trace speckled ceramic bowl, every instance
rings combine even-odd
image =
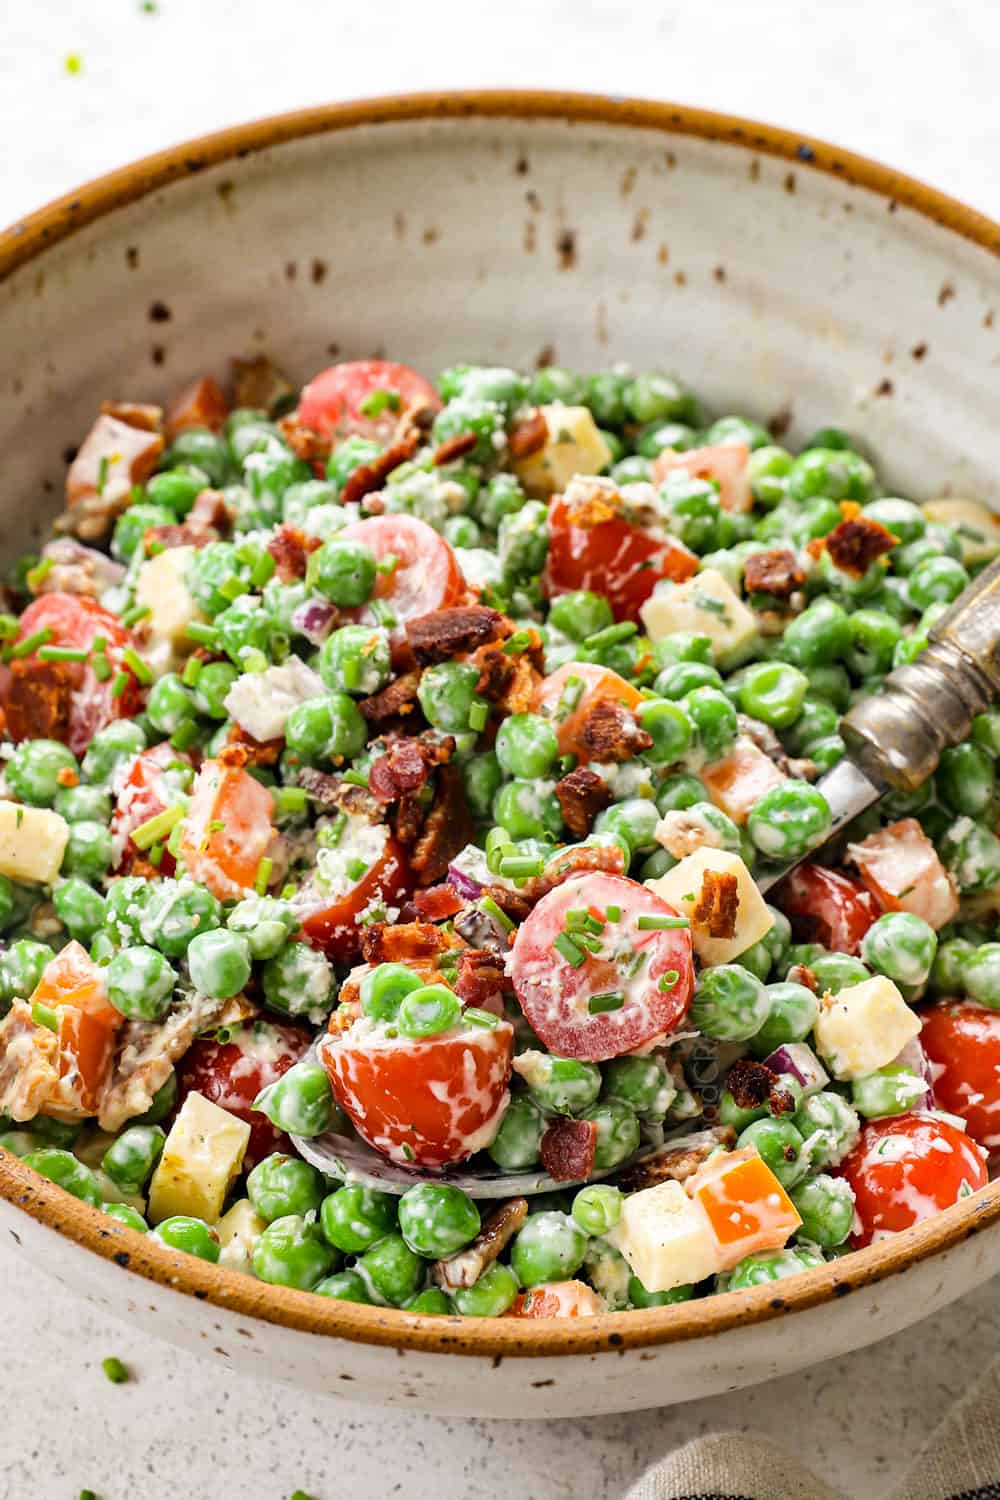
[[[102,398],[159,399],[207,368],[223,376],[229,354],[269,349],[300,379],[331,359],[388,352],[427,371],[469,356],[529,366],[544,356],[587,368],[619,359],[677,368],[717,411],[746,410],[799,438],[821,423],[840,423],[865,437],[890,484],[918,498],[949,490],[1000,500],[995,424],[1000,357],[1000,228],[968,209],[874,163],[766,126],[667,105],[579,96],[500,93],[402,98],[321,108],[233,129],[130,166],[58,202],[0,235],[0,443],[5,467],[0,542],[7,555],[41,530],[58,507],[66,449],[80,440]],[[425,1318],[273,1288],[159,1247],[76,1201],[0,1151],[0,1232],[44,1270],[150,1331],[264,1376],[359,1399],[458,1413],[544,1417],[648,1407],[745,1386],[872,1342],[933,1311],[983,1281],[1000,1263],[1000,1183],[897,1238],[784,1282],[679,1306],[561,1323]]]

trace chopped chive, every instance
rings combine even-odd
[[[359,881],[367,872],[369,867],[363,859],[359,858],[353,858],[346,864],[346,873],[349,879],[354,882]]]
[[[150,849],[147,856],[149,863],[158,868],[162,861],[166,846],[163,842],[159,842]]]
[[[203,662],[198,656],[191,656],[185,665],[182,675],[182,681],[184,685],[192,688],[196,686],[203,669]]]
[[[102,1370],[110,1382],[117,1384],[126,1383],[130,1378],[129,1371],[122,1361],[115,1357],[109,1357],[102,1361]]]
[[[80,1490],[78,1500],[98,1500],[98,1497],[95,1492],[89,1489]]]
[[[637,950],[624,968],[624,979],[633,979],[646,962],[648,958],[648,954],[646,950]]]
[[[131,840],[139,850],[145,850],[169,835],[173,829],[185,816],[185,808],[180,804],[175,804],[148,819],[132,831]]]
[[[491,1013],[475,1006],[464,1009],[463,1018],[475,1025],[485,1027],[492,1030],[499,1026],[499,1018]]]
[[[499,863],[499,873],[503,878],[514,879],[525,879],[541,874],[544,867],[544,860],[540,857],[522,856],[516,855],[501,856]]]
[[[106,656],[102,653],[95,653],[92,659],[92,668],[98,681],[105,682],[112,676],[112,670],[110,664]]]
[[[622,912],[621,907],[615,904],[607,906],[605,913],[606,921],[614,923],[621,920]]]
[[[583,931],[573,930],[571,936],[574,943],[592,953],[596,953],[600,952],[602,944],[599,938]]]
[[[36,592],[55,566],[53,557],[41,558],[36,566],[28,570],[25,576],[25,582],[32,593]]]
[[[341,663],[341,673],[343,678],[344,686],[349,690],[358,688],[362,678],[362,664],[358,655],[347,655]]]
[[[501,648],[502,652],[509,655],[523,653],[532,644],[532,632],[525,630],[520,630],[511,635],[503,644]]]
[[[588,1002],[588,1009],[590,1014],[594,1015],[612,1012],[621,1009],[625,1002],[624,992],[616,991],[591,996]]]
[[[364,787],[368,787],[368,775],[361,771],[352,769],[343,773],[342,780],[349,784]]]
[[[396,615],[384,600],[378,599],[371,599],[368,606],[378,624],[388,629],[395,627],[398,622]]]
[[[218,630],[214,627],[194,620],[185,627],[185,636],[199,644],[214,648],[218,639]]]
[[[265,551],[252,566],[250,580],[255,588],[261,589],[269,582],[275,571],[276,566],[274,557]]]
[[[638,633],[638,628],[634,622],[625,621],[611,625],[585,638],[583,644],[589,650],[602,650],[619,643],[630,638]]]
[[[402,1152],[407,1161],[413,1161],[415,1158],[415,1154],[409,1143],[404,1141],[402,1144]],[[294,1495],[291,1499],[294,1500]]]
[[[555,717],[560,720],[564,719],[570,715],[576,708],[584,691],[585,685],[583,680],[572,674],[566,681],[556,707]]]
[[[400,559],[397,554],[390,552],[383,555],[376,565],[376,571],[381,574],[386,575],[391,575],[399,565]]]
[[[468,717],[469,728],[478,733],[483,730],[489,717],[489,705],[484,701],[476,699],[471,706]]]
[[[207,828],[210,833],[219,832],[224,830],[226,826],[225,821],[217,819],[209,821]]]
[[[690,921],[687,917],[659,916],[640,916],[637,921],[637,928],[641,931],[647,931],[685,929],[690,927]]]
[[[175,824],[169,835],[166,846],[167,850],[175,859],[180,855],[182,842],[185,829],[185,824],[183,820]]]
[[[125,611],[122,617],[122,622],[125,626],[130,628],[141,621],[150,616],[152,612],[150,607],[136,604]]]
[[[232,602],[248,592],[248,587],[245,581],[233,573],[216,586],[218,591],[223,597]]]
[[[59,1032],[59,1020],[57,1012],[52,1008],[40,1001],[31,1002],[31,1016],[36,1025],[40,1025],[53,1032]]]
[[[48,626],[34,632],[11,648],[9,654],[12,659],[20,659],[29,655],[52,640],[54,633]]]
[[[282,888],[280,894],[281,899],[287,900],[292,898],[296,893],[298,889],[297,885],[293,882],[287,882]]]
[[[10,614],[0,614],[0,640],[16,640],[19,630],[19,623],[16,617]]]
[[[330,848],[334,847],[339,843],[348,823],[348,815],[342,810],[338,810],[332,820],[323,830],[323,846]]]
[[[117,698],[122,697],[126,691],[130,683],[130,674],[123,670],[118,672],[112,685],[112,697]]]
[[[358,406],[358,411],[361,416],[368,418],[376,418],[387,410],[394,412],[400,411],[402,401],[399,391],[392,388],[383,388],[379,387],[372,390]]]
[[[266,893],[273,866],[273,860],[267,857],[262,857],[259,862],[255,877],[254,888],[257,895],[263,897]]]
[[[240,664],[245,672],[257,674],[266,671],[270,664],[267,656],[260,649],[251,647],[240,650]]]
[[[173,748],[179,751],[186,751],[199,737],[199,728],[193,720],[186,720],[170,738],[170,743]]]
[[[492,897],[486,896],[481,899],[479,904],[483,912],[499,924],[505,931],[509,932],[513,930],[515,924],[499,906]]]
[[[664,972],[658,982],[658,989],[662,992],[667,993],[675,987],[679,979],[679,971],[672,969]]]
[[[554,949],[574,968],[579,968],[586,962],[586,954],[566,932],[561,932],[556,938],[553,945]]]
[[[38,657],[40,661],[55,661],[78,662],[86,661],[89,653],[84,649],[48,645],[39,648]]]
[[[93,637],[91,644],[92,649],[96,652],[106,652],[107,642],[106,637],[102,634],[98,634]]]
[[[126,647],[122,654],[123,660],[140,683],[147,684],[152,681],[153,675],[151,670],[147,663],[143,661],[132,647]]]
[[[152,558],[159,555],[167,549],[164,542],[157,540],[144,539],[144,546],[147,557]]]
[[[96,491],[99,496],[103,496],[104,491],[107,481],[110,465],[110,461],[109,456],[105,454],[99,460],[96,484]]]
[[[570,929],[583,929],[595,934],[602,932],[605,925],[604,921],[585,909],[569,909],[566,913],[565,926]]]
[[[273,789],[272,793],[276,804],[276,808],[279,815],[288,815],[305,812],[308,804],[308,798],[305,789],[300,787],[279,787]]]

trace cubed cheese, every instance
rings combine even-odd
[[[670,1180],[628,1196],[624,1201],[621,1220],[605,1237],[619,1251],[648,1292],[663,1292],[678,1286],[699,1281],[721,1269],[710,1225],[699,1203],[689,1197],[680,1183]]]
[[[544,498],[563,491],[575,475],[592,475],[600,473],[611,461],[611,452],[588,407],[551,405],[539,408],[549,433],[546,442],[539,450],[514,462],[513,467],[526,491],[533,496]]]
[[[708,1223],[718,1265],[722,1269],[730,1269],[746,1256],[757,1251],[781,1248],[801,1223],[800,1217],[780,1182],[753,1147],[730,1152],[721,1152],[711,1156],[685,1184],[686,1192],[702,1211]]]
[[[58,875],[69,836],[69,826],[63,818],[51,810],[27,806],[0,800],[0,874],[20,881],[51,885]]]
[[[643,624],[651,639],[656,642],[678,632],[692,632],[707,635],[711,640],[714,660],[724,665],[736,661],[756,639],[757,619],[718,569],[705,568],[682,584],[660,586],[640,609]]]
[[[738,901],[734,933],[731,938],[711,937],[705,928],[692,921],[692,937],[694,949],[703,966],[726,964],[764,937],[773,925],[774,919],[742,859],[733,853],[703,846],[687,856],[660,878],[645,882],[655,893],[683,914],[691,917],[699,897],[706,872],[735,876]]]
[[[144,656],[158,676],[173,670],[195,647],[196,643],[186,636],[187,625],[205,620],[186,584],[186,572],[196,550],[189,545],[165,550],[141,565],[136,586],[136,603],[151,610],[146,622],[150,633],[144,648]]]
[[[220,1246],[220,1264],[230,1269],[250,1273],[254,1246],[266,1226],[248,1199],[241,1199],[231,1207],[215,1226]]]
[[[197,1092],[188,1094],[167,1137],[161,1158],[151,1180],[149,1191],[149,1218],[154,1225],[175,1214],[192,1215],[213,1224],[219,1219],[228,1190],[240,1169],[250,1134],[250,1126]]]
[[[301,703],[324,694],[326,690],[322,678],[299,658],[292,655],[285,664],[269,667],[261,673],[247,673],[238,678],[225,697],[224,706],[238,725],[258,741],[267,741],[284,736],[288,715]]]
[[[962,560],[967,565],[985,562],[1000,554],[1000,519],[979,502],[958,498],[944,498],[924,503],[923,511],[928,520],[954,529],[958,534],[962,548]]]
[[[885,976],[877,975],[840,991],[837,995],[824,995],[814,1030],[817,1051],[836,1079],[844,1081],[864,1077],[891,1062],[907,1043],[920,1035],[921,1021],[905,1002],[897,986]]]

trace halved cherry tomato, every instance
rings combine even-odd
[[[381,560],[391,556],[396,562],[391,571],[377,574],[374,598],[383,602],[396,622],[395,636],[400,638],[405,621],[436,610],[453,606],[465,599],[467,587],[455,554],[449,543],[426,523],[412,516],[396,514],[370,518],[345,526],[336,537],[364,543]],[[382,623],[368,604],[344,614],[365,624]]]
[[[417,402],[427,402],[435,411],[440,409],[441,401],[434,387],[422,376],[407,366],[389,361],[374,359],[336,364],[316,375],[303,389],[298,408],[298,416],[302,424],[326,438],[338,441],[349,435],[356,435],[382,442],[388,441],[396,424],[400,409]],[[401,405],[395,410],[387,408],[377,416],[364,416],[360,409],[367,398],[377,390],[397,392]]]
[[[513,945],[510,972],[514,988],[527,1020],[552,1054],[597,1062],[631,1052],[674,1029],[688,1008],[694,985],[691,935],[688,926],[639,928],[640,918],[649,921],[679,919],[679,913],[648,888],[623,876],[594,873],[570,879],[544,896],[520,926]],[[594,937],[601,950],[593,953],[582,943],[574,954],[567,914],[583,911],[593,919],[587,935],[594,934],[594,923],[603,924]]]
[[[732,512],[745,513],[752,510],[753,500],[748,468],[749,447],[742,443],[711,445],[681,452],[663,450],[653,464],[653,481],[660,484],[673,473],[686,474],[693,478],[716,480],[719,486],[719,500],[722,509]]]
[[[506,1106],[513,1051],[513,1027],[504,1020],[493,1029],[471,1025],[419,1041],[375,1033],[353,1040],[351,1031],[326,1037],[320,1048],[320,1057],[331,1079],[334,1094],[364,1140],[383,1155],[404,1166],[437,1168],[463,1161],[491,1142]]]
[[[580,1281],[576,1279],[539,1285],[520,1294],[504,1316],[525,1319],[554,1318],[567,1318],[597,1316],[605,1311],[603,1300],[592,1288]]]
[[[849,846],[849,856],[859,869],[861,878],[885,910],[902,910],[920,916],[937,930],[954,918],[958,911],[958,900],[954,882],[942,863],[933,845],[915,819],[908,818],[881,828],[856,845]]]
[[[929,1113],[915,1112],[868,1122],[864,1127],[858,1144],[835,1172],[846,1178],[855,1193],[856,1211],[862,1228],[850,1238],[855,1249],[870,1243],[877,1232],[897,1232],[932,1217],[988,1183],[984,1153],[963,1130]]]
[[[273,802],[270,792],[244,769],[225,766],[214,760],[207,760],[202,765],[193,787],[180,848],[189,876],[206,885],[219,900],[238,899],[254,885],[261,859],[265,856],[273,836],[271,821]]]
[[[76,941],[71,941],[47,965],[30,999],[54,1010],[58,1018],[60,1102],[69,1102],[84,1115],[95,1115],[111,1072],[116,1033],[125,1018],[108,1002],[106,971],[92,961],[84,948]]]
[[[320,883],[314,879],[301,888],[297,901],[300,910],[311,910],[303,920],[303,932],[308,942],[334,960],[348,960],[358,956],[361,948],[361,930],[357,918],[371,903],[380,899],[388,905],[399,906],[412,888],[412,878],[404,851],[392,835],[387,833],[382,852],[361,877],[348,891],[331,902]]]
[[[188,1093],[197,1092],[250,1125],[251,1133],[245,1161],[249,1166],[275,1151],[288,1151],[291,1144],[287,1135],[276,1128],[265,1115],[252,1109],[253,1102],[261,1090],[276,1081],[306,1054],[311,1042],[309,1030],[290,1024],[258,1021],[241,1026],[226,1043],[206,1038],[196,1040],[177,1067],[178,1099],[181,1104]]]
[[[773,897],[774,904],[790,919],[797,941],[819,943],[833,951],[856,955],[860,952],[861,941],[868,929],[881,913],[874,896],[844,874],[807,862],[794,869],[777,888]]]
[[[668,536],[656,537],[618,516],[588,527],[571,523],[570,508],[562,497],[555,497],[550,505],[548,519],[550,545],[542,581],[545,594],[551,598],[583,588],[606,596],[617,620],[638,620],[640,607],[649,597],[660,579],[682,582],[698,571],[699,559],[676,539]]]
[[[136,647],[135,638],[119,619],[91,598],[53,591],[36,599],[21,615],[18,641],[25,641],[44,629],[52,633],[44,644],[90,651],[96,638],[103,637],[109,676],[101,681],[94,672],[91,658],[82,662],[43,662],[35,652],[13,661],[3,694],[10,733],[15,740],[39,737],[62,739],[78,755],[83,755],[95,733],[117,718],[134,716],[141,708],[141,686],[123,658],[124,649]],[[124,672],[124,691],[114,692],[115,681]]]
[[[579,737],[588,711],[601,699],[613,699],[634,710],[641,700],[639,691],[614,671],[594,663],[569,662],[544,678],[538,687],[532,710],[550,719],[556,729],[560,754],[575,754],[586,759],[586,748]]]
[[[970,1136],[991,1151],[1000,1147],[1000,1013],[969,1001],[945,1000],[922,1012],[923,1028],[919,1039],[932,1063],[934,1096],[943,1108],[965,1120]]]
[[[136,756],[118,794],[112,821],[113,844],[118,856],[116,871],[120,871],[134,857],[144,857],[131,840],[131,833],[151,818],[162,812],[177,798],[165,783],[165,773],[168,767],[190,765],[189,757],[177,751],[165,741]],[[176,865],[174,857],[164,848],[158,870],[162,876],[173,876]]]

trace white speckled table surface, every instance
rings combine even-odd
[[[994,105],[1000,12],[994,0],[841,0],[836,7],[792,5],[788,0],[716,0],[710,7],[691,0],[529,0],[434,0],[420,7],[389,0],[354,7],[328,0],[155,0],[150,10],[138,0],[39,0],[0,7],[0,128],[7,143],[0,180],[0,224],[95,175],[161,146],[235,121],[333,98],[438,87],[537,85],[664,97],[767,118],[881,157],[1000,217],[1000,118]],[[148,1341],[73,1297],[0,1250],[0,1348],[5,1394],[0,1455],[1,1500],[72,1500],[87,1486],[103,1500],[154,1500],[167,1494],[209,1500],[232,1487],[249,1500],[285,1500],[297,1486],[319,1500],[433,1493],[441,1500],[481,1500],[504,1492],[537,1500],[616,1500],[647,1463],[694,1435],[727,1429],[756,1430],[796,1444],[801,1457],[858,1500],[884,1494],[942,1411],[996,1352],[995,1288],[990,1286],[880,1346],[748,1392],[637,1415],[537,1425],[403,1416],[326,1400],[228,1374],[223,1367]],[[99,1367],[109,1353],[126,1360],[136,1377],[128,1386],[111,1386]]]

